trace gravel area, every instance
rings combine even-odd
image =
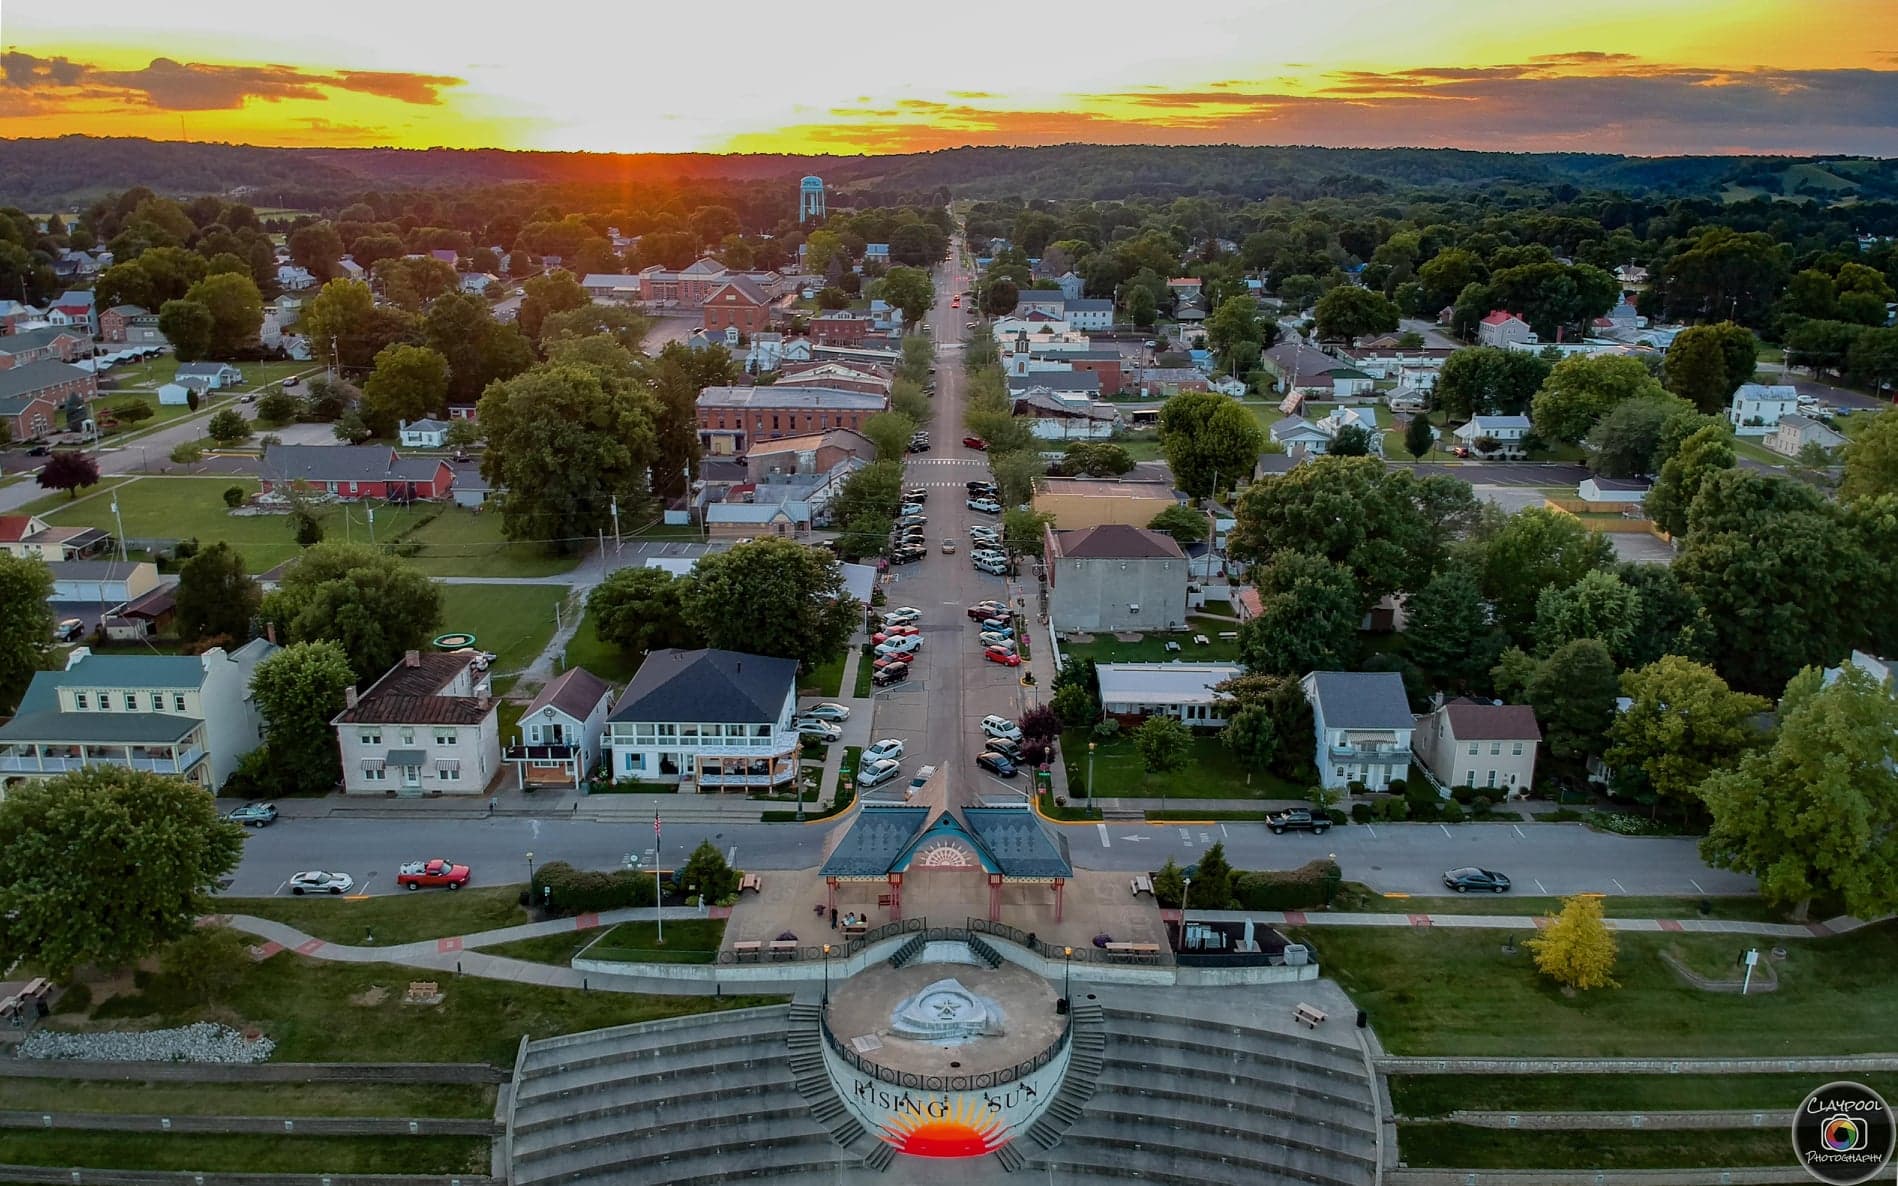
[[[35,1059],[73,1059],[114,1062],[141,1062],[256,1063],[269,1059],[275,1043],[267,1037],[250,1040],[234,1028],[206,1022],[173,1029],[138,1032],[96,1032],[84,1033],[39,1029],[28,1035],[18,1046],[17,1057]]]

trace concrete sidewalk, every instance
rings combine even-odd
[[[1266,911],[1242,911],[1188,910],[1192,918],[1239,922],[1249,919],[1265,925],[1299,927],[1442,928],[1504,930],[1534,930],[1546,926],[1550,917],[1529,915],[1430,914],[1423,898],[1417,911],[1411,913]],[[1687,933],[1736,935],[1769,938],[1807,939],[1848,933],[1883,920],[1861,920],[1846,915],[1827,920],[1802,923],[1780,923],[1702,918],[1664,919],[1605,919],[1611,930],[1633,933]],[[1178,921],[1180,911],[1162,908],[1161,915],[1168,921]]]

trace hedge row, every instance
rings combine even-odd
[[[530,890],[535,904],[552,913],[567,914],[589,913],[625,907],[647,907],[655,904],[656,880],[652,872],[622,869],[610,871],[579,870],[564,862],[555,861],[536,867]]]
[[[1330,905],[1337,893],[1342,880],[1340,868],[1334,861],[1320,859],[1311,861],[1296,869],[1285,871],[1250,871],[1238,873],[1232,880],[1232,893],[1241,910],[1293,910]]]

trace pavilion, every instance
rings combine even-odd
[[[888,894],[879,897],[879,905],[888,904],[891,920],[902,919],[902,895],[906,877],[950,872],[981,873],[988,883],[988,920],[1000,922],[1003,888],[1009,885],[1047,885],[1053,888],[1056,922],[1061,920],[1064,886],[1074,875],[1064,836],[1051,835],[1026,804],[971,806],[938,812],[932,821],[928,807],[866,803],[819,871],[827,886],[827,907],[835,908],[839,884],[887,882]]]

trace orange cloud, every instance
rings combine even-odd
[[[239,109],[252,101],[326,100],[332,91],[358,92],[416,105],[439,105],[443,89],[462,85],[463,80],[447,76],[373,71],[313,72],[285,65],[225,65],[181,62],[162,56],[135,70],[106,70],[62,57],[42,58],[17,51],[0,55],[0,86],[53,103],[135,102],[170,111],[211,111]]]

